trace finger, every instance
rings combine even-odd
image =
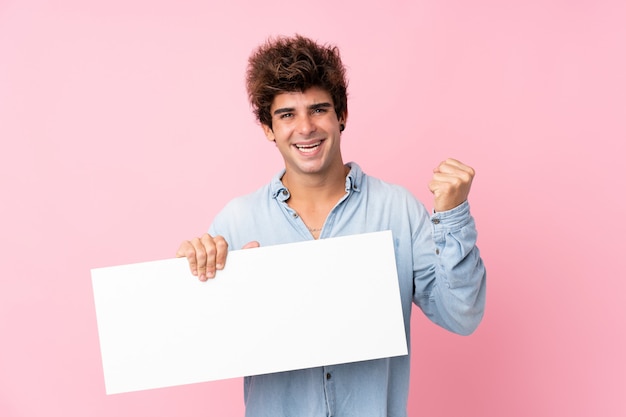
[[[429,190],[434,194],[440,189],[441,182],[439,181],[431,180],[428,185]]]
[[[177,250],[176,255],[177,258],[184,257],[186,257],[189,249],[192,249],[191,245],[189,241],[183,241]]]
[[[437,173],[433,175],[433,178],[429,184],[429,188],[435,198],[435,211],[439,212],[451,209],[462,203],[467,199],[471,185],[471,178],[460,178],[463,177],[469,177],[468,173],[462,171],[462,174],[451,174]]]
[[[220,270],[224,268],[225,263],[228,251],[228,244],[225,239],[221,236],[217,236],[213,239],[216,250],[215,257],[215,268]]]
[[[429,189],[434,196],[436,200],[438,199],[452,197],[457,196],[459,188],[454,184],[450,182],[444,181],[431,181],[429,184]]]
[[[203,281],[209,278],[213,278],[215,275],[215,265],[216,249],[213,237],[207,233],[206,233],[199,238],[199,239],[192,241],[198,252],[197,256],[198,262],[198,275]]]
[[[444,164],[441,168],[440,172],[435,172],[433,175],[433,180],[443,182],[450,183],[460,187],[464,186],[471,183],[473,179],[473,172],[468,171],[449,165]]]
[[[457,160],[452,158],[448,158],[439,165],[438,170],[440,172],[445,172],[449,173],[462,172],[468,174],[472,178],[475,174],[475,173],[472,167],[468,166]]]
[[[242,249],[246,249],[260,247],[260,243],[257,241],[251,241],[243,246]]]
[[[461,187],[464,183],[469,182],[469,178],[463,178],[469,175],[465,174],[460,174],[434,173],[432,179],[431,184],[435,186],[446,187]]]
[[[201,281],[205,281],[207,278],[206,272],[207,254],[207,250],[205,244],[201,240],[201,238],[195,238],[190,241],[193,248],[193,260],[188,257],[190,264],[194,265],[196,270],[197,276]]]
[[[441,180],[442,176],[439,174],[435,174],[431,180],[428,185],[429,190],[434,194],[438,194],[437,193],[442,187],[445,182]]]
[[[183,257],[187,258],[189,265],[190,271],[194,277],[198,275],[196,255],[196,251],[193,245],[190,241],[184,241],[179,247],[176,253],[176,257]]]

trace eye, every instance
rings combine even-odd
[[[280,115],[280,119],[284,119],[293,117],[293,113],[283,113]]]
[[[327,109],[325,108],[321,108],[321,107],[319,108],[315,108],[312,113],[315,114],[323,114],[327,112]]]

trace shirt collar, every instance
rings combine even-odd
[[[350,162],[346,165],[351,168],[346,178],[345,186],[346,192],[355,191],[360,192],[364,174],[359,165],[354,162]],[[277,199],[282,202],[287,200],[290,196],[289,192],[282,182],[281,179],[285,172],[285,169],[283,169],[273,177],[270,184],[270,189],[272,197]]]

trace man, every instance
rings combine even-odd
[[[475,224],[470,214],[467,199],[474,173],[473,169],[454,159],[447,159],[436,168],[429,186],[434,196],[434,211],[432,215],[405,189],[366,175],[356,163],[343,164],[340,143],[348,118],[345,70],[336,47],[317,44],[303,36],[270,40],[255,51],[249,59],[247,86],[250,102],[268,140],[274,142],[283,158],[285,167],[270,183],[254,193],[234,199],[216,217],[207,234],[181,244],[176,256],[187,258],[193,274],[204,280],[215,277],[216,272],[225,266],[228,248],[245,248],[385,230],[391,230],[393,235],[406,333],[409,341],[412,301],[435,323],[454,332],[465,335],[474,331],[483,316],[485,297],[485,270],[477,248]],[[249,377],[245,378],[244,389],[247,416],[288,417],[346,416],[359,417],[406,416],[410,365],[409,356],[405,356]]]

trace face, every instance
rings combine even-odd
[[[340,150],[340,124],[345,122],[345,114],[340,120],[336,114],[331,96],[328,92],[318,87],[312,87],[303,92],[297,92],[283,93],[275,96],[270,110],[272,117],[272,128],[263,124],[264,131],[268,140],[275,142],[284,160],[287,175],[323,175],[330,172],[334,169],[343,169],[343,163]]]

